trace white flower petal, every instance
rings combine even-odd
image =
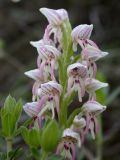
[[[39,103],[35,102],[29,102],[31,103],[26,103],[23,107],[24,111],[31,117],[32,117],[36,116],[39,112],[39,110],[37,104]]]
[[[92,114],[97,115],[104,111],[106,108],[107,107],[102,105],[96,101],[89,101],[87,102],[84,104],[83,103],[82,109],[85,113],[89,113]]]
[[[95,79],[87,78],[85,81],[85,87],[88,92],[93,92],[100,89],[104,87],[107,87],[108,85],[108,83],[105,83]]]
[[[94,46],[88,45],[82,50],[82,58],[85,60],[89,60],[87,59],[94,61],[96,61],[101,58],[109,54],[107,53],[109,52],[103,52],[98,48]]]
[[[26,76],[35,80],[39,80],[43,78],[40,77],[40,70],[38,69],[35,69],[28,71],[24,73]]]

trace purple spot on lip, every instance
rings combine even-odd
[[[75,80],[75,83],[79,83],[79,80]]]
[[[34,121],[37,119],[37,116],[35,116],[33,117]]]
[[[48,62],[46,62],[45,65],[48,65]]]
[[[49,97],[48,100],[49,101],[53,100],[53,97]]]
[[[65,143],[64,146],[65,150],[68,150],[69,148]]]
[[[73,71],[77,71],[78,69],[76,66],[73,70]]]

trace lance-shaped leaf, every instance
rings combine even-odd
[[[46,151],[47,152],[53,151],[56,147],[58,143],[59,139],[60,131],[59,133],[59,128],[57,122],[54,120],[52,120],[46,127],[43,131],[42,136],[41,143],[42,149]]]

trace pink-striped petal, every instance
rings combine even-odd
[[[43,107],[43,106],[45,103],[47,99],[46,100],[47,97],[46,96],[42,96],[40,100],[39,100],[37,105],[39,109],[40,112],[41,110]]]
[[[74,144],[72,143],[71,143],[72,155],[72,160],[75,160],[76,158],[76,149]]]
[[[59,106],[60,107],[59,105],[59,101],[60,97],[58,95],[54,95],[56,96],[53,98],[55,98],[55,102],[56,106],[57,114],[59,114],[59,108],[60,110]]]
[[[35,83],[33,85],[32,90],[33,98],[35,98],[35,97],[37,94],[39,88],[41,84],[41,82],[39,81],[35,81]],[[32,100],[35,101],[34,99]]]
[[[54,81],[56,81],[54,73],[55,63],[55,61],[53,59],[51,62],[51,71],[50,69],[51,73],[51,79]]]
[[[106,109],[106,106],[101,105],[101,104],[96,101],[89,101],[85,103],[84,103],[82,107],[82,108],[85,113],[89,113],[97,116],[98,115]]]

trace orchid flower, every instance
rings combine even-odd
[[[41,87],[42,88],[38,89],[38,96],[40,96],[41,97],[39,101],[37,102],[33,102],[25,104],[23,108],[24,108],[25,112],[31,117],[36,117],[36,118],[38,122],[39,126],[41,126],[42,122],[41,123],[42,119],[46,116],[44,115],[47,110],[51,110],[52,112],[52,120],[55,116],[55,112],[54,109],[56,108],[58,114],[59,112],[59,99],[62,92],[62,86],[56,82],[52,81],[49,81],[49,82],[42,84],[41,83]]]
[[[64,9],[57,9],[57,10],[46,8],[40,8],[40,12],[46,17],[49,23],[50,24],[54,26],[58,26],[62,24],[60,23],[63,23],[67,18],[68,20],[68,15],[66,10]]]
[[[81,55],[82,53],[82,60],[86,60],[87,62],[89,72],[89,76],[92,78],[95,78],[97,69],[95,62],[96,61],[105,56],[108,55],[108,52],[104,52],[102,51],[97,47],[89,45],[88,45],[83,49]]]
[[[51,80],[55,80],[54,71],[54,70],[58,68],[58,64],[57,61],[61,54],[62,53],[58,51],[55,47],[48,45],[44,45],[40,47],[40,56],[42,57],[42,61],[43,62],[39,61],[39,56],[38,59],[38,66],[41,72],[41,76],[43,76],[46,81],[49,77],[50,75],[51,79]]]
[[[101,113],[106,109],[106,106],[101,105],[101,104],[96,101],[92,101],[94,100],[90,101],[89,101],[84,104],[83,103],[82,110],[86,117],[86,128],[84,133],[85,135],[88,131],[89,129],[91,133],[93,139],[95,139],[95,133],[99,132],[98,131],[98,124],[96,116],[97,116]]]
[[[32,92],[33,96],[32,100],[35,101],[37,97],[38,88],[40,87],[41,83],[45,82],[44,81],[43,77],[40,75],[40,70],[38,69],[33,69],[35,70],[31,70],[24,73],[24,74],[30,78],[33,78],[31,79],[35,80],[35,82],[32,88]]]
[[[46,40],[46,44],[42,38],[41,40],[37,41],[30,41],[30,44],[37,49],[38,54],[37,63],[38,68],[40,68],[40,64],[43,63],[41,62],[45,60],[45,57],[43,55],[45,54],[41,54],[41,48],[44,48],[45,45],[52,45],[47,41]]]
[[[66,158],[72,159],[70,160],[75,160],[76,158],[76,148],[75,150],[76,146],[75,145],[77,145],[79,147],[81,147],[81,143],[79,134],[73,131],[72,129],[68,128],[63,131],[62,139],[57,148],[56,154],[61,154],[59,153],[64,154],[62,155]],[[72,149],[72,154],[71,152]]]
[[[89,95],[89,100],[96,100],[96,96],[95,91],[96,91],[104,87],[107,87],[108,85],[108,83],[100,82],[100,81],[93,78],[92,79],[88,78],[86,78],[85,81],[85,89]]]
[[[93,46],[97,46],[96,45],[92,40],[91,42],[90,37],[93,29],[93,25],[91,24],[92,25],[82,24],[84,25],[80,25],[74,28],[71,35],[72,36],[73,44],[73,50],[76,51],[77,51],[77,44],[79,44],[80,45],[83,50],[87,44],[89,44]]]
[[[51,76],[51,80],[55,80],[54,72],[55,71],[53,70],[58,68],[58,64],[57,61],[61,54],[61,52],[59,51],[54,47],[50,45],[45,45],[40,42],[37,43],[37,42],[32,43],[34,42],[31,43],[37,48],[39,56],[38,57],[37,61],[37,65],[40,70],[40,76],[43,77],[44,77],[45,81],[47,81],[49,77],[50,76]]]
[[[24,110],[28,115],[29,116],[33,118],[34,118],[35,121],[34,121],[36,125],[38,125],[39,128],[41,128],[42,124],[43,123],[41,123],[43,118],[45,117],[43,116],[40,117],[38,116],[41,109],[38,104],[38,102],[28,102],[30,103],[26,103],[23,107]]]
[[[59,112],[59,102],[60,96],[62,92],[62,86],[56,82],[54,81],[49,81],[49,82],[42,84],[41,83],[41,87],[38,91],[38,96],[41,96],[41,98],[40,98],[38,106],[42,109],[41,110],[39,113],[39,116],[43,115],[47,110],[51,110],[52,112],[52,120],[55,116],[55,112],[54,109],[56,108],[58,114]]]
[[[67,94],[68,95],[70,95],[73,91],[77,91],[78,92],[78,96],[80,103],[82,100],[83,95],[84,97],[85,92],[85,88],[84,79],[86,76],[87,72],[87,68],[86,66],[81,64],[82,63],[76,63],[69,65],[67,69],[67,73],[69,78],[68,79]]]
[[[59,43],[60,44],[62,36],[61,28],[60,28],[63,23],[64,25],[64,22],[68,20],[68,15],[66,10],[65,9],[61,9],[55,10],[47,8],[41,8],[40,11],[47,19],[49,23],[49,24],[46,29],[43,38],[46,42],[47,39],[49,42],[50,38],[50,37],[53,33],[54,35],[54,43],[56,44],[58,41]]]

